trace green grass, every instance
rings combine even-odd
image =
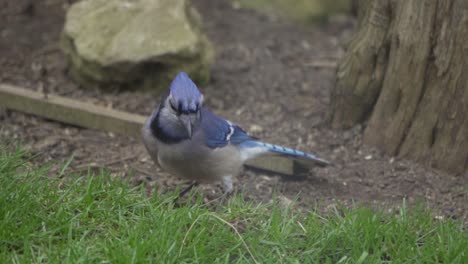
[[[0,263],[256,263],[428,263],[468,263],[468,236],[461,224],[450,220],[436,221],[423,209],[403,209],[397,214],[376,213],[368,208],[347,209],[341,208],[334,214],[301,213],[281,207],[275,204],[257,204],[245,202],[242,197],[236,196],[225,206],[204,205],[200,198],[194,197],[195,202],[175,208],[172,195],[155,195],[149,198],[141,188],[134,188],[119,179],[114,179],[104,172],[98,175],[67,175],[65,183],[47,176],[47,167],[33,167],[21,151],[8,151],[3,147],[0,154]]]

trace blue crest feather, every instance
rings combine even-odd
[[[203,96],[196,85],[185,72],[179,72],[170,85],[170,89],[171,103],[174,108],[183,113],[196,112],[200,108],[202,101]]]

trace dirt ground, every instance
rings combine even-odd
[[[212,68],[212,81],[201,89],[206,99],[206,106],[266,141],[315,153],[333,162],[333,166],[316,169],[302,181],[294,181],[284,177],[262,175],[246,170],[236,179],[236,189],[244,194],[247,199],[255,201],[269,201],[274,193],[286,202],[296,198],[302,208],[326,210],[336,204],[351,205],[356,202],[370,204],[378,208],[395,209],[405,199],[409,202],[421,201],[434,209],[438,216],[460,218],[467,224],[468,212],[468,175],[453,175],[427,168],[409,161],[383,155],[361,145],[360,127],[345,131],[329,130],[325,121],[331,87],[334,82],[335,64],[344,51],[343,40],[348,39],[354,27],[353,18],[336,17],[323,24],[306,26],[293,25],[275,18],[261,15],[253,11],[238,9],[225,0],[198,0],[193,2],[204,18],[206,32],[216,48],[216,61]],[[58,45],[59,34],[63,26],[64,14],[71,1],[61,0],[0,1],[0,82],[14,84],[36,90],[46,89],[50,93],[56,94],[145,115],[149,114],[156,103],[157,98],[151,94],[139,92],[101,91],[94,89],[81,89],[67,77],[67,67]],[[52,162],[52,175],[60,169],[57,164],[74,156],[69,172],[91,169],[97,171],[105,165],[116,177],[131,178],[133,184],[145,184],[150,192],[157,184],[159,191],[173,190],[186,183],[160,170],[150,159],[141,143],[132,138],[70,126],[4,109],[0,111],[0,139],[22,142],[34,153],[39,154],[39,162]],[[220,192],[218,187],[202,186],[202,190],[208,195]]]

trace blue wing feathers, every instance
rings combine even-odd
[[[309,160],[320,165],[329,165],[328,161],[319,158],[312,154],[280,146],[262,142],[251,136],[238,126],[226,120],[203,108],[201,109],[202,118],[201,127],[204,133],[206,145],[211,148],[218,148],[223,147],[229,144],[239,145],[243,150],[247,151],[260,148],[261,150],[253,153],[268,153],[280,155],[296,159]]]
[[[253,140],[254,138],[250,136],[243,130],[238,126],[218,116],[206,109],[202,108],[201,117],[202,115],[201,127],[204,133],[205,137],[205,142],[208,147],[212,148],[216,148],[223,147],[230,143],[237,145],[248,140]]]
[[[246,141],[248,141],[256,139],[248,134],[240,127],[236,125],[234,125],[233,128],[234,128],[234,132],[231,137],[230,140],[232,144],[238,145]]]

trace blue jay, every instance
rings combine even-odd
[[[200,183],[214,183],[221,182],[226,192],[233,192],[233,182],[232,178],[238,174],[244,162],[260,155],[280,155],[304,161],[310,165],[328,165],[327,161],[308,153],[262,142],[251,136],[237,125],[214,114],[203,106],[203,96],[195,84],[186,73],[180,72],[171,83],[169,90],[163,97],[160,103],[146,121],[142,131],[142,135],[145,146],[153,160],[158,163],[165,170],[174,175]]]

